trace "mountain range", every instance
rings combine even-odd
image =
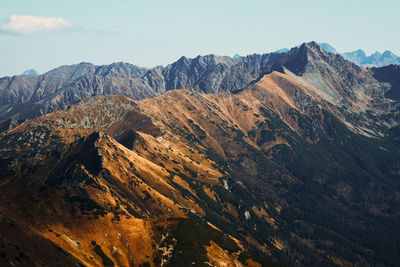
[[[104,94],[121,94],[136,100],[154,97],[174,89],[195,88],[205,93],[216,93],[229,91],[233,92],[241,90],[260,78],[265,74],[275,70],[281,71],[282,67],[292,69],[295,74],[299,74],[302,70],[293,69],[293,64],[298,64],[294,56],[301,47],[299,46],[286,53],[255,54],[244,57],[237,56],[233,58],[213,55],[201,56],[192,59],[184,57],[166,67],[160,66],[153,68],[144,68],[122,62],[109,65],[96,66],[90,63],[83,63],[60,67],[43,74],[34,76],[19,75],[11,77],[0,78],[0,119],[10,119],[19,120],[30,119],[50,112],[56,109],[64,109],[84,98]],[[328,44],[322,44],[324,49],[332,51]]]
[[[400,141],[399,136],[400,70],[398,65],[365,69],[337,54],[328,52],[314,41],[291,49],[284,53],[257,54],[232,58],[210,55],[191,59],[183,57],[172,64],[148,69],[125,63],[98,66],[88,63],[60,67],[41,75],[0,78],[0,198],[0,266],[319,266],[396,266],[400,264]]]
[[[400,64],[400,57],[391,52],[387,50],[382,53],[376,52],[367,57],[366,53],[361,49],[359,49],[351,52],[339,53],[334,47],[327,43],[318,43],[319,46],[324,49],[327,53],[339,54],[345,59],[353,62],[360,66],[365,67],[379,67],[391,65],[393,64],[396,65]],[[274,52],[278,53],[287,53],[290,49],[284,48]]]

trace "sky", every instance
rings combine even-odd
[[[396,0],[340,0],[332,1],[318,0],[283,0],[279,1],[259,0],[211,0],[171,0],[165,1],[147,0],[143,1],[129,0],[50,0],[0,0],[0,76],[20,74],[31,67],[41,73],[62,65],[90,62],[99,65],[122,61],[145,67],[170,64],[182,56],[193,57],[200,55],[212,54],[233,56],[234,54],[245,55],[256,53],[267,53],[283,48],[291,48],[306,41],[328,42],[340,52],[345,52],[362,49],[368,54],[378,51],[390,50],[400,56],[400,20],[399,15],[400,1]]]

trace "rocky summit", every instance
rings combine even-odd
[[[166,67],[142,68],[126,63],[97,66],[87,63],[61,67],[41,75],[0,78],[0,199],[0,266],[35,266],[396,266],[400,264],[400,190],[399,69],[397,65],[368,69],[361,67],[337,54],[329,53],[312,41],[291,49],[286,53],[257,54],[232,58],[210,55],[191,59],[183,57]]]
[[[349,52],[339,53],[334,47],[327,43],[318,43],[318,45],[328,53],[335,54],[340,54],[343,58],[352,62],[362,67],[371,67],[369,68],[377,67],[381,67],[391,65],[396,65],[400,64],[400,57],[396,55],[392,52],[386,49],[383,53],[378,52],[378,51],[368,56],[363,49],[359,49]],[[277,50],[276,53],[286,53],[291,50],[284,48],[283,49]]]

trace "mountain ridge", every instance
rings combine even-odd
[[[347,52],[339,53],[334,47],[327,43],[318,43],[319,46],[323,48],[326,52],[334,54],[339,54],[345,59],[353,62],[362,67],[382,67],[393,64],[400,64],[400,57],[396,55],[392,52],[386,49],[383,53],[378,52],[378,51],[368,56],[366,54],[362,49],[355,50],[351,52]],[[286,53],[291,50],[284,48],[279,50],[275,51],[275,53]],[[297,46],[298,47],[301,45]]]
[[[100,95],[81,100],[67,110],[59,110],[23,123],[0,134],[0,172],[2,176],[0,191],[6,199],[14,200],[0,205],[0,212],[6,219],[29,225],[68,254],[73,255],[76,262],[93,265],[111,261],[115,264],[140,264],[164,261],[172,266],[180,258],[186,264],[199,260],[209,262],[215,256],[210,247],[214,242],[228,251],[224,261],[245,265],[246,260],[262,261],[255,254],[266,255],[282,263],[299,265],[332,266],[370,262],[376,264],[396,264],[396,251],[391,245],[399,242],[395,233],[398,225],[395,196],[399,189],[396,166],[400,149],[390,135],[371,138],[352,131],[333,111],[332,106],[318,95],[312,86],[293,74],[274,71],[248,87],[235,93],[205,94],[194,89],[171,90],[157,97],[138,101],[122,96]],[[197,219],[216,227],[226,238],[206,230],[201,230],[203,237],[188,235],[203,228]],[[21,208],[31,196],[44,207],[43,211],[31,208],[33,214]],[[240,261],[234,254],[238,249],[228,236],[238,240],[240,246],[252,253]],[[193,241],[207,239],[195,250],[199,255],[190,254],[185,248],[196,246]],[[127,247],[120,240],[128,240],[133,244],[140,242],[139,234],[145,239],[143,245]],[[31,258],[35,255],[18,241],[17,245]],[[31,223],[30,215],[43,224],[41,228]],[[311,45],[303,48],[308,54],[319,47]],[[389,238],[393,243],[381,247],[383,239]],[[23,183],[29,182],[31,191],[27,192]],[[166,255],[163,248],[174,248]],[[136,255],[131,263],[127,255]],[[183,236],[172,229],[182,229]],[[56,214],[65,214],[60,219]],[[386,227],[375,227],[381,223]],[[304,246],[308,242],[314,246]]]
[[[367,69],[361,67],[337,54],[329,53],[315,41],[293,48],[286,53],[254,54],[235,59],[213,55],[193,58],[182,57],[172,64],[149,69],[122,62],[101,66],[85,63],[60,67],[40,76],[19,76],[0,79],[0,109],[4,111],[0,127],[0,194],[4,201],[0,202],[0,223],[5,231],[0,231],[0,265],[16,261],[46,266],[42,250],[23,242],[36,239],[49,251],[59,251],[51,263],[62,261],[66,257],[65,265],[117,266],[177,266],[223,264],[241,266],[278,266],[282,264],[300,266],[398,265],[400,214],[398,209],[400,152],[399,131],[400,109],[397,65]]]
[[[235,59],[213,55],[201,56],[191,59],[184,57],[165,67],[161,66],[149,69],[122,62],[109,65],[96,66],[89,63],[82,63],[74,65],[60,67],[38,76],[27,77],[21,76],[7,77],[0,79],[0,108],[2,112],[0,119],[27,119],[48,113],[55,109],[64,109],[83,98],[101,94],[121,94],[137,100],[156,96],[173,89],[194,88],[207,93],[215,93],[227,91],[238,91],[255,82],[263,76],[275,70],[282,71],[284,66],[297,75],[301,75],[300,70],[308,64],[307,51],[313,53],[323,53],[321,49],[307,50],[306,46],[319,46],[312,42],[293,49],[289,52],[280,54],[274,53],[260,55],[256,54],[245,56]],[[330,58],[329,60],[340,62],[339,58]]]

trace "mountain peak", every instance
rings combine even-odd
[[[284,67],[288,69],[297,75],[302,75],[306,71],[306,67],[311,63],[317,58],[321,58],[326,53],[316,42],[312,41],[313,42],[304,43],[297,47],[292,48],[289,52],[284,54],[282,60],[284,61],[278,64],[282,64],[279,68]]]
[[[314,41],[311,42],[305,43],[304,43],[298,47],[292,49],[291,52],[292,53],[296,53],[302,55],[306,55],[316,57],[318,57],[322,55],[327,53],[319,44]]]
[[[238,59],[242,57],[238,54],[235,54],[233,57],[233,59]]]
[[[179,58],[177,62],[187,61],[189,59],[185,56],[183,56]]]
[[[370,56],[374,57],[380,57],[382,54],[379,52],[377,51]]]
[[[25,71],[21,74],[23,75],[34,76],[39,75],[39,74],[36,70],[32,69],[30,69]]]
[[[396,57],[396,55],[392,52],[388,50],[385,50],[382,55],[384,57],[393,57],[391,56]]]
[[[360,49],[359,49],[355,51],[355,53],[366,56],[366,54],[364,50]]]
[[[334,54],[339,54],[335,48],[329,44],[327,43],[319,43],[319,46],[323,48],[326,52]]]
[[[368,56],[367,55],[364,50],[360,49],[355,50],[350,52],[339,53],[334,47],[327,43],[317,43],[314,41],[310,41],[312,42],[304,43],[291,49],[300,48],[302,45],[310,49],[314,49],[318,46],[328,53],[335,54],[339,54],[345,59],[351,61],[356,64],[363,67],[380,66],[386,66],[392,64],[400,64],[400,58],[392,52],[386,49],[382,54],[378,51]],[[287,53],[292,50],[285,48],[273,52],[276,53]]]
[[[95,69],[96,66],[91,63],[85,62],[81,62],[81,63],[70,65],[64,65],[52,70],[48,71],[46,74],[54,76],[58,76],[64,78],[69,78],[73,79],[78,77],[86,73],[94,73]]]
[[[309,41],[311,42],[304,42],[303,44],[307,46],[317,48],[315,47],[320,47],[318,43],[314,41]]]
[[[280,53],[278,54],[285,53],[286,53],[290,51],[288,48],[284,48],[274,51],[274,53]]]
[[[310,42],[301,44],[299,48],[299,52],[304,51],[302,52],[311,53],[322,53],[326,52],[317,42],[313,41]]]
[[[302,44],[295,47],[293,48],[298,48],[302,46],[303,45],[305,45],[311,48],[311,47],[315,47],[314,48],[318,46],[324,50],[326,51],[324,52],[335,54],[339,54],[334,47],[327,43],[318,43],[314,41],[313,41],[306,43],[306,42]],[[287,48],[285,48],[274,51],[273,53],[287,53],[291,50]]]
[[[353,62],[360,66],[367,67],[374,67],[386,66],[392,64],[400,64],[400,57],[399,57],[390,51],[389,50],[385,50],[383,54],[378,51],[377,51],[369,56],[367,56],[365,52],[363,50],[359,49],[352,52],[343,53],[342,55],[344,58]]]

